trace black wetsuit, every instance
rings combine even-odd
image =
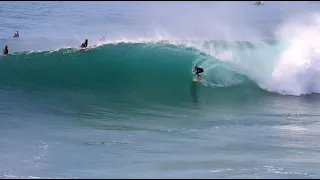
[[[6,48],[4,49],[3,50],[3,54],[6,55],[8,54],[8,49]]]
[[[196,72],[194,76],[198,75],[199,76],[201,75],[199,74],[205,71],[201,68],[196,68],[195,70]]]

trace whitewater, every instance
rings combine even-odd
[[[59,1],[55,2],[1,2],[0,16],[4,18],[0,23],[0,46],[9,45],[9,54],[0,58],[0,178],[319,178],[318,148],[319,140],[319,101],[320,85],[317,81],[320,74],[320,14],[317,2],[267,2],[259,7],[250,2],[84,2],[80,3]],[[192,81],[194,65],[204,68],[202,79],[198,84]],[[78,47],[87,38],[90,48],[86,51],[80,51]],[[17,29],[21,33],[19,38],[11,37]]]

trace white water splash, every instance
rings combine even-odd
[[[298,21],[288,23],[283,26],[279,34],[280,38],[289,42],[288,46],[276,60],[276,64],[272,74],[271,78],[265,87],[268,90],[282,94],[291,95],[298,95],[316,93],[320,93],[320,85],[318,81],[320,77],[320,15],[314,14],[310,17],[301,19]]]

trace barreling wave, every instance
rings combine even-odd
[[[89,89],[114,87],[121,88],[126,87],[148,89],[148,88],[161,90],[170,89],[180,89],[182,84],[189,84],[192,77],[192,67],[196,62],[200,63],[208,60],[221,67],[214,73],[222,75],[234,74],[235,82],[228,83],[223,80],[215,82],[211,81],[212,85],[218,87],[226,87],[234,85],[240,80],[248,79],[243,75],[232,71],[230,64],[221,62],[213,57],[194,48],[181,45],[175,45],[164,42],[157,43],[124,43],[108,44],[83,51],[71,48],[61,49],[56,51],[32,52],[23,52],[10,55],[2,58],[0,70],[0,83],[3,88],[17,86],[22,87],[30,85],[38,86],[40,88],[56,89],[63,88],[82,88]],[[226,46],[221,43],[221,47]]]
[[[106,93],[121,93],[132,96],[158,97],[189,97],[194,86],[200,87],[203,94],[224,93],[235,94],[239,95],[257,92],[264,92],[258,87],[264,87],[272,72],[275,63],[263,61],[267,58],[272,59],[272,55],[279,55],[282,45],[275,41],[267,41],[262,43],[210,41],[202,43],[198,42],[170,43],[161,41],[154,43],[111,43],[92,48],[86,51],[70,48],[61,49],[56,51],[30,52],[22,52],[5,56],[0,62],[0,85],[2,89],[25,91],[57,91],[61,90],[88,91],[100,91]],[[205,69],[201,83],[192,83],[192,68],[196,63]]]
[[[193,48],[178,44],[174,45],[166,42],[159,42],[157,43],[123,43],[107,44],[92,48],[86,51],[80,51],[76,49],[68,48],[50,52],[49,51],[39,52],[24,52],[13,54],[3,57],[0,63],[0,87],[5,90],[14,91],[39,91],[43,92],[62,91],[87,91],[113,94],[117,94],[117,96],[129,98],[136,97],[148,99],[162,99],[166,98],[183,99],[190,98],[190,95],[198,96],[200,87],[203,94],[229,91],[234,94],[232,87],[240,90],[255,87],[254,83],[244,75],[232,70],[232,64],[222,62],[205,53]],[[195,84],[192,80],[192,69],[195,63],[200,64],[208,61],[212,62],[216,68],[212,67],[204,67],[205,72],[202,83]]]

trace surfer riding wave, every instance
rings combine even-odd
[[[194,77],[200,78],[202,76],[199,74],[204,72],[204,70],[203,69],[197,66],[195,66],[193,72],[195,72]]]

